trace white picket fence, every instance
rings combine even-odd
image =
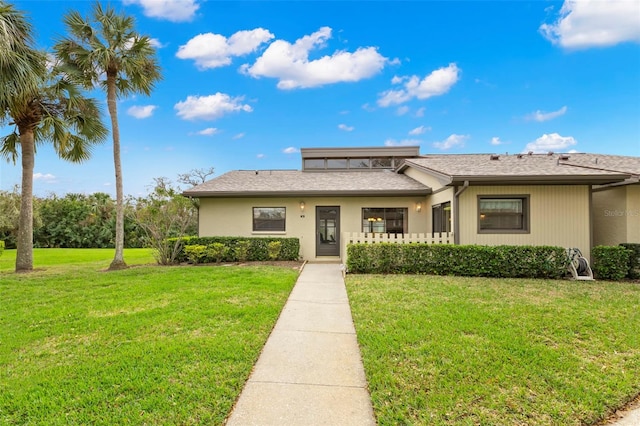
[[[343,232],[342,237],[341,257],[342,261],[346,261],[346,248],[348,244],[357,243],[365,243],[369,244],[378,243],[388,243],[403,244],[414,243],[437,244],[454,244],[454,233],[436,233],[432,234],[428,233],[397,234],[377,233]]]

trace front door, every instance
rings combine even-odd
[[[339,226],[340,210],[340,206],[316,206],[316,256],[340,256],[340,244],[339,240],[340,232]]]

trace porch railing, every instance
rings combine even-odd
[[[365,243],[369,244],[378,243],[389,243],[402,244],[415,243],[438,244],[454,244],[454,233],[423,233],[401,234],[375,233],[347,232],[342,232],[342,238],[341,257],[342,261],[346,261],[346,248],[348,244],[355,243]]]

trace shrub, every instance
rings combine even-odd
[[[350,244],[347,248],[347,267],[350,272],[359,273],[401,273],[468,276],[502,277],[559,278],[566,274],[567,258],[564,248],[547,246],[510,246],[448,245],[376,243],[377,244]]]
[[[234,252],[236,259],[240,262],[244,262],[248,259],[248,255],[251,242],[246,240],[242,240],[237,242],[235,248],[234,247]]]
[[[206,255],[217,263],[219,263],[223,260],[226,255],[228,251],[228,247],[221,243],[217,242],[207,246]]]
[[[298,238],[244,237],[183,237],[184,245],[198,245],[209,246],[215,243],[220,243],[227,247],[227,251],[221,260],[226,262],[247,261],[266,261],[270,259],[269,254],[269,243],[275,241],[279,241],[281,245],[279,256],[280,260],[299,260],[300,244]],[[177,262],[184,262],[189,260],[186,252],[183,248],[177,257]],[[246,258],[242,259],[238,254],[245,255],[246,248]],[[172,242],[176,238],[171,238],[167,241]],[[249,245],[245,248],[245,244]]]
[[[2,255],[5,247],[5,245],[4,241],[0,240],[0,256]]]
[[[206,262],[205,261],[207,254],[207,246],[203,245],[185,245],[183,250],[187,259],[192,263],[195,264]]]
[[[629,258],[627,277],[632,279],[636,279],[640,278],[640,244],[636,243],[623,243],[619,245],[626,248],[631,251]]]
[[[596,278],[606,280],[621,280],[627,276],[629,269],[629,259],[632,252],[623,246],[597,246],[592,249],[592,269]]]
[[[282,246],[282,242],[280,241],[272,241],[268,244],[267,248],[269,259],[273,261],[277,260],[279,258]]]

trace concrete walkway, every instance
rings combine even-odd
[[[262,425],[354,425],[363,426],[376,424],[369,395],[340,264],[306,264],[237,402],[226,424],[233,426]]]

